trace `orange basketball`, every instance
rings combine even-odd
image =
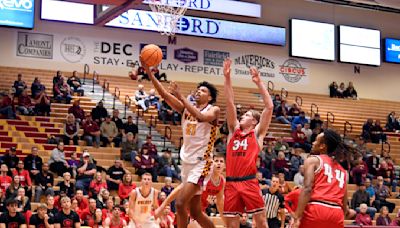
[[[156,45],[152,44],[147,44],[149,45],[144,46],[141,51],[141,55],[140,53],[143,62],[148,66],[153,67],[158,65],[161,63],[163,56],[161,48]]]

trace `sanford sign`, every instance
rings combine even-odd
[[[248,68],[253,66],[259,69],[266,68],[274,69],[275,67],[275,62],[265,57],[257,55],[242,55],[244,56],[237,57],[234,61],[235,65],[244,65]]]

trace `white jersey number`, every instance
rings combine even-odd
[[[343,188],[345,181],[345,173],[340,170],[334,170],[335,172],[335,177],[336,179],[339,183],[339,187],[342,188]],[[328,164],[324,164],[324,174],[325,176],[326,174],[328,183],[332,183],[333,175],[331,166]]]
[[[247,140],[247,138],[243,140],[242,141],[238,140],[234,140],[233,144],[234,142],[234,144],[232,149],[234,150],[238,150],[241,146],[244,151],[247,150],[248,145]]]

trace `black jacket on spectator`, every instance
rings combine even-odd
[[[398,121],[396,119],[394,114],[392,113],[390,113],[387,117],[387,122],[386,127],[388,131],[393,131],[398,130],[400,129]]]
[[[371,174],[375,176],[377,175],[377,169],[379,169],[379,159],[378,157],[370,156],[369,158],[368,156],[366,163],[367,163],[368,171]]]
[[[41,157],[37,156],[32,156],[34,155],[30,154],[24,159],[24,169],[28,170],[29,171],[33,170],[37,170],[41,171],[42,169],[43,162]],[[33,169],[33,165],[35,164],[35,169]]]
[[[73,183],[72,184],[71,182],[69,187],[65,185],[64,181],[59,183],[58,182],[59,189],[60,187],[60,192],[65,192],[67,196],[71,198],[72,197],[75,195],[75,187]]]
[[[45,187],[46,190],[47,188],[47,184],[51,184],[52,187],[54,183],[54,179],[52,174],[47,172],[46,177],[43,172],[41,172],[37,175],[36,176],[35,181],[36,185],[37,185],[41,184],[40,185]]]
[[[124,125],[121,119],[119,118],[114,118],[113,116],[112,120],[116,125],[118,129],[119,130],[124,128]]]
[[[10,170],[10,168],[16,168],[17,165],[19,161],[19,158],[16,156],[10,156],[9,154],[5,154],[2,158],[1,161],[2,159],[2,164],[6,164]]]
[[[364,203],[368,205],[366,206],[370,206],[370,200],[369,193],[365,191],[357,190],[358,191],[354,192],[352,197],[351,204],[352,208],[354,209],[360,206],[360,204]]]
[[[102,108],[100,107],[97,107],[93,108],[91,113],[92,117],[93,120],[97,122],[96,120],[100,120],[101,118],[105,118],[109,115],[108,114],[107,110],[103,107]]]
[[[166,166],[173,166],[176,172],[179,173],[180,173],[180,170],[178,166],[173,158],[168,159],[163,156],[160,156],[158,160],[158,164],[157,168],[160,169],[157,171],[159,171]]]
[[[131,132],[135,137],[137,133],[138,135],[138,126],[135,124],[134,123],[130,124],[128,122],[124,124],[124,128],[125,134]]]
[[[323,122],[324,121],[320,120],[312,119],[310,122],[310,129],[315,129],[317,125],[322,126]]]

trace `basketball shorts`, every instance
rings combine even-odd
[[[299,228],[319,227],[328,228],[344,228],[344,212],[340,206],[333,206],[317,202],[310,202],[306,207],[301,220]]]
[[[183,184],[188,183],[192,183],[200,186],[200,191],[196,193],[196,195],[200,195],[210,178],[212,171],[212,161],[206,162],[208,161],[202,160],[194,164],[184,163],[182,163],[181,173],[182,181]]]
[[[142,223],[140,223],[142,228],[159,228],[159,226],[156,222],[154,218],[152,217],[153,218],[149,219],[146,221]],[[136,227],[135,223],[131,220],[128,224],[127,228],[136,228]]]
[[[227,181],[225,185],[224,196],[224,216],[230,217],[240,215],[246,212],[249,214],[261,212],[263,211],[265,207],[258,181],[256,178],[251,180],[235,182]]]

